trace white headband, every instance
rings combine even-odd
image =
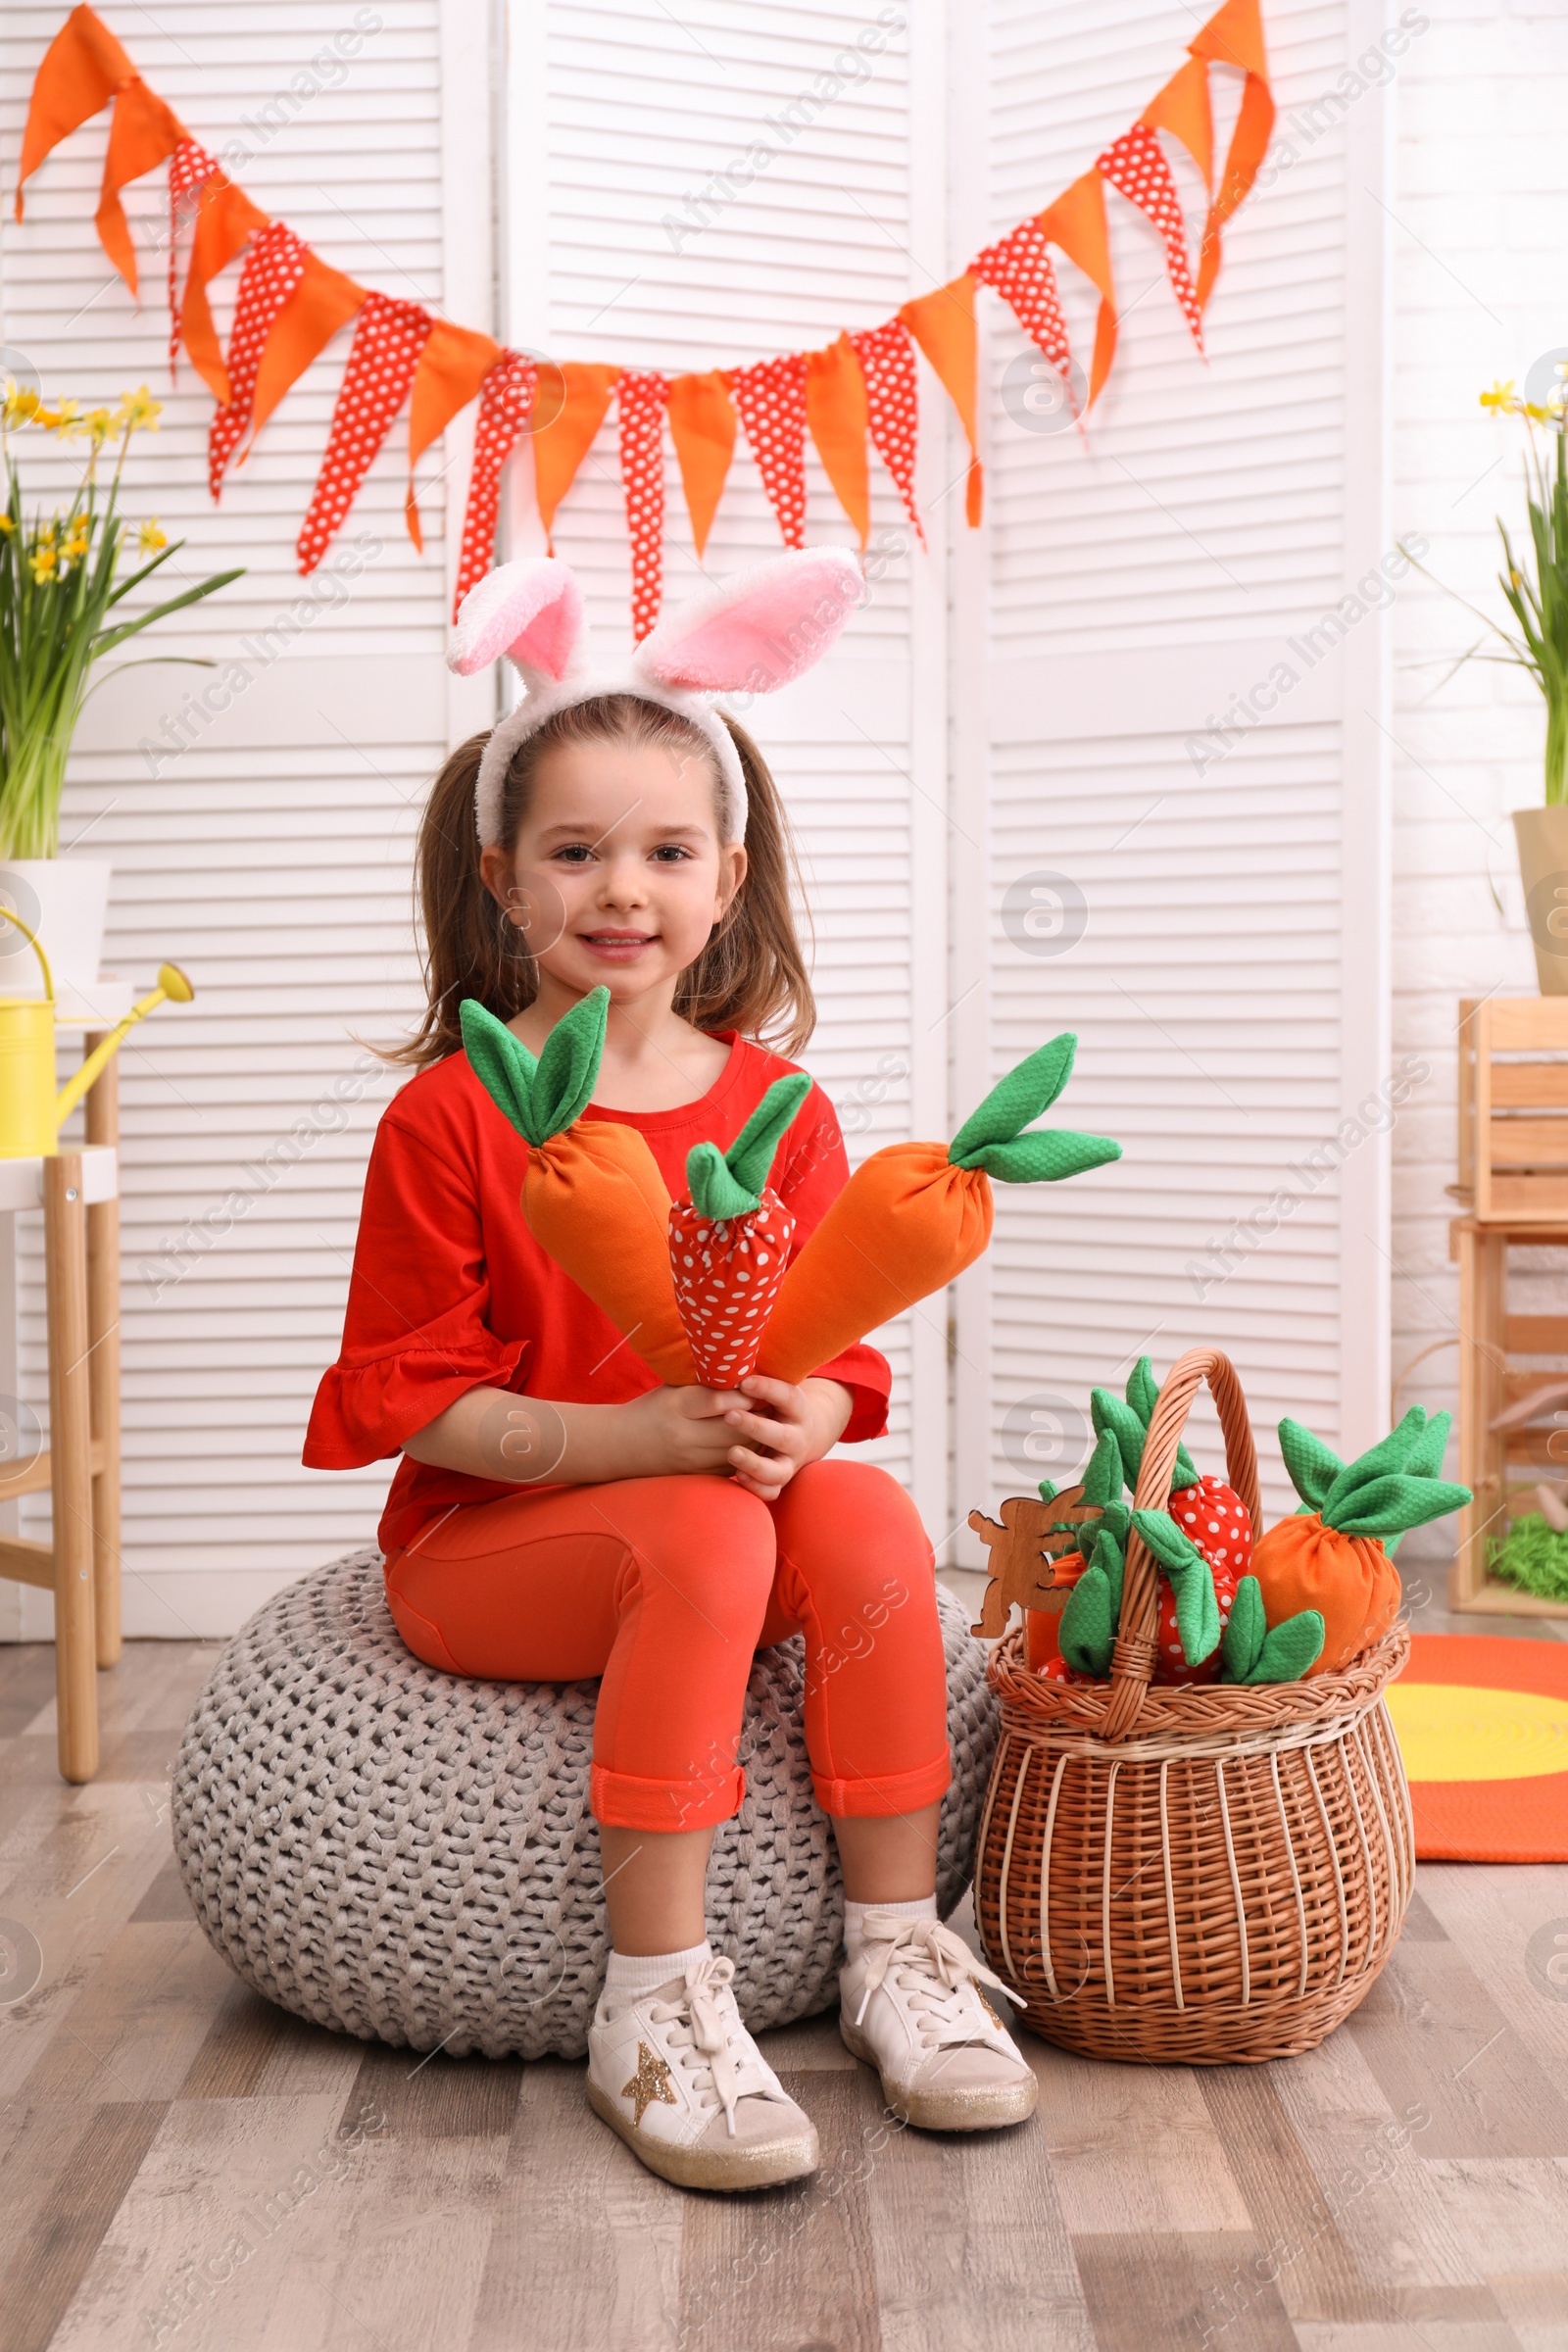
[[[525,680],[525,699],[493,729],[482,755],[475,789],[475,818],[480,845],[502,847],[502,806],[505,777],[516,748],[561,710],[608,695],[628,694],[676,714],[695,727],[711,747],[723,783],[723,829],[728,841],[744,841],[748,809],[742,765],[727,727],[702,694],[771,692],[801,675],[828,650],[864,592],[859,564],[848,549],[828,548],[790,552],[715,587],[662,623],[621,663],[599,670],[583,665],[583,598],[572,570],[554,557],[500,565],[474,586],[461,607],[447,662],[457,674],[470,675],[505,656]]]

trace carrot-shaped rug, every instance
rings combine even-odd
[[[537,1060],[509,1028],[474,1000],[464,1000],[459,1014],[467,1059],[492,1100],[530,1147],[520,1201],[529,1229],[554,1259],[620,1330],[634,1352],[668,1386],[696,1385],[697,1374],[676,1302],[668,1247],[669,1194],[645,1139],[637,1130],[608,1121],[583,1119],[600,1069],[610,1002],[608,988],[594,989],[553,1028]]]
[[[676,1301],[700,1382],[712,1387],[732,1388],[755,1368],[764,1328],[784,1275],[796,1219],[768,1183],[779,1143],[812,1087],[808,1075],[797,1073],[772,1083],[726,1153],[710,1141],[694,1146],[687,1159],[688,1196],[669,1210],[669,1252]]]
[[[932,1292],[942,1289],[981,1254],[991,1237],[994,1209],[990,1178],[1012,1183],[1059,1181],[1120,1157],[1121,1146],[1109,1139],[1060,1130],[1023,1131],[1060,1096],[1071,1073],[1077,1037],[1065,1032],[1026,1058],[987,1096],[948,1148],[936,1143],[899,1143],[872,1155],[855,1172],[784,1276],[758,1360],[759,1372],[793,1384]]]

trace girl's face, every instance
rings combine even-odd
[[[744,847],[719,844],[716,785],[710,760],[667,746],[627,747],[609,741],[554,746],[538,761],[531,800],[512,855],[486,848],[481,860],[484,877],[546,974],[577,997],[606,984],[615,1004],[629,1005],[656,993],[667,1005],[680,975],[698,958],[746,872]]]

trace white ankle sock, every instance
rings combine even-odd
[[[901,1919],[934,1918],[938,1916],[935,1893],[906,1901],[864,1904],[845,1900],[845,1945],[847,1961],[853,1962],[858,1955],[865,1940],[865,1917],[871,1911],[885,1912]]]
[[[711,1955],[711,1944],[706,1939],[698,1946],[665,1954],[646,1955],[623,1955],[613,1950],[610,1952],[604,1990],[607,2001],[614,2008],[621,2008],[653,1992],[671,1979],[683,1976],[687,1966]]]

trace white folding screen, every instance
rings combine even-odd
[[[1386,1406],[1387,1181],[1379,1089],[1387,1093],[1382,584],[1320,626],[1383,554],[1381,415],[1382,102],[1375,75],[1355,74],[1361,94],[1313,106],[1384,28],[1381,13],[1334,0],[1276,0],[1263,12],[1281,109],[1312,108],[1298,162],[1274,168],[1229,229],[1201,360],[1166,284],[1159,239],[1131,208],[1109,197],[1120,318],[1119,368],[1081,436],[1011,318],[992,305],[985,361],[990,499],[983,543],[956,545],[954,598],[956,1111],[1042,1036],[1077,1030],[1080,1069],[1056,1117],[1120,1138],[1125,1160],[1061,1190],[1002,1198],[991,1257],[959,1286],[958,1499],[991,1499],[1077,1466],[1091,1384],[1119,1384],[1140,1351],[1163,1369],[1183,1347],[1216,1343],[1236,1357],[1260,1425],[1291,1409],[1335,1443],[1368,1443]],[[971,250],[1085,169],[1156,89],[1191,35],[1195,11],[1160,0],[1115,0],[1095,12],[998,0],[955,48],[957,236]],[[1090,351],[1094,311],[1063,270],[1075,350]],[[1201,192],[1176,157],[1195,251]],[[1266,1448],[1266,1483],[1283,1505],[1276,1455]]]
[[[873,1452],[910,1486],[939,1544],[979,1504],[1063,1466],[1090,1383],[1201,1338],[1232,1348],[1262,1416],[1299,1409],[1333,1442],[1370,1434],[1386,1388],[1384,1146],[1343,1144],[1345,1115],[1386,1086],[1381,621],[1375,609],[1318,658],[1291,652],[1381,556],[1381,101],[1375,89],[1323,122],[1230,227],[1204,367],[1163,283],[1157,241],[1113,196],[1122,363],[1084,438],[1050,415],[1029,347],[993,297],[982,295],[988,522],[968,533],[948,409],[922,368],[924,557],[874,460],[870,603],[819,672],[749,714],[794,812],[815,930],[820,1027],[805,1057],[838,1102],[854,1157],[899,1136],[942,1134],[1024,1050],[1065,1025],[1081,1033],[1081,1070],[1056,1117],[1122,1137],[1126,1161],[1055,1193],[1003,1199],[993,1260],[959,1288],[884,1335],[897,1374],[892,1433]],[[215,512],[205,496],[206,395],[188,371],[161,387],[164,190],[152,177],[130,193],[147,272],[139,317],[102,260],[90,223],[104,122],[54,157],[0,249],[3,331],[56,390],[95,400],[146,379],[169,400],[162,434],[135,451],[133,507],[189,538],[188,572],[243,562],[247,576],[159,647],[249,666],[234,707],[164,760],[142,751],[185,706],[179,670],[139,671],[100,696],[74,759],[65,830],[116,862],[108,963],[144,983],[164,954],[193,969],[198,1004],[159,1018],[123,1059],[127,1624],[140,1634],[224,1633],[275,1586],[371,1533],[389,1470],[325,1478],[297,1463],[314,1381],[336,1348],[368,1136],[395,1084],[359,1044],[397,1035],[419,1001],[408,866],[420,800],[447,744],[486,717],[488,687],[455,688],[441,665],[465,434],[425,461],[423,560],[405,538],[395,432],[314,592],[296,577],[292,545],[323,447],[348,338],[308,371]],[[387,0],[309,24],[285,0],[169,0],[113,23],[152,80],[251,191],[360,278],[553,355],[691,369],[765,357],[886,318],[1084,170],[1178,62],[1195,14],[1163,0],[958,9],[638,0]],[[556,547],[584,573],[597,636],[624,641],[629,580],[612,412],[557,519]],[[1265,13],[1281,101],[1304,107],[1383,26],[1362,0],[1271,0]],[[778,534],[743,439],[703,568],[668,463],[666,597],[768,554]],[[60,12],[21,6],[0,34],[0,136],[9,187],[31,75]],[[22,1394],[43,1390],[37,1237],[23,1219]],[[1284,661],[1300,675],[1265,724],[1206,732]],[[46,1632],[46,1601],[0,1584],[0,1636]],[[848,535],[811,457],[808,538]],[[526,481],[507,487],[513,544],[530,544]],[[1077,348],[1088,351],[1094,320],[1063,269]],[[1302,1164],[1300,1207],[1258,1230]]]

